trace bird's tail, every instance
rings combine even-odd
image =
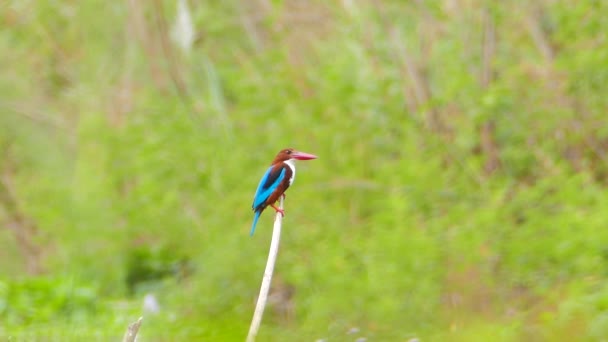
[[[250,236],[253,236],[258,220],[261,214],[261,211],[255,211],[254,219],[253,222],[250,233]]]

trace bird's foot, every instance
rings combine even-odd
[[[273,204],[269,205],[277,212],[281,214],[283,218],[285,216],[284,211],[284,210],[277,207]]]

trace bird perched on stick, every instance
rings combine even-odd
[[[267,206],[271,206],[277,212],[284,216],[284,211],[275,205],[276,201],[280,198],[294,181],[296,172],[295,160],[307,160],[316,159],[317,156],[295,150],[291,148],[287,148],[280,151],[275,158],[261,180],[255,194],[252,208],[255,213],[250,235],[254,234],[257,222],[261,214]]]

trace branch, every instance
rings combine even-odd
[[[141,317],[135,322],[130,324],[123,338],[123,342],[134,342],[136,341],[138,332],[143,320],[143,317]]]
[[[482,12],[483,30],[482,53],[482,65],[480,81],[481,86],[484,90],[488,89],[493,81],[493,62],[495,58],[496,48],[496,29],[492,15],[488,8],[484,8]],[[492,174],[495,170],[499,168],[501,164],[499,147],[496,141],[496,127],[493,118],[488,118],[482,124],[480,131],[480,143],[483,153],[487,158],[484,165],[484,170],[487,175]]]
[[[1,150],[6,155],[5,164],[0,171],[0,208],[4,207],[7,221],[5,225],[13,234],[20,251],[25,259],[28,273],[33,274],[39,274],[42,272],[41,261],[41,249],[36,243],[35,238],[38,232],[36,224],[24,211],[21,207],[19,199],[14,183],[14,177],[16,170],[13,160],[10,146]]]
[[[482,56],[481,85],[484,90],[488,88],[493,80],[492,78],[493,74],[493,64],[496,47],[496,33],[493,19],[489,9],[484,8],[482,12],[483,27]]]
[[[442,132],[446,130],[441,120],[439,112],[431,102],[432,98],[432,94],[430,88],[429,81],[425,75],[423,66],[418,64],[408,50],[403,42],[401,35],[395,25],[389,29],[389,33],[391,40],[395,47],[397,57],[402,59],[404,68],[411,82],[413,90],[415,104],[411,107],[422,116],[425,120],[427,127],[436,132]],[[407,98],[407,94],[404,90],[404,97]]]
[[[189,95],[188,90],[179,70],[179,63],[170,44],[168,31],[163,4],[161,0],[156,0],[154,3],[155,8],[154,12],[159,35],[161,49],[167,63],[168,73],[172,80],[178,94],[184,103],[192,107],[191,99]]]
[[[556,53],[550,42],[550,40],[547,34],[543,29],[541,22],[542,13],[542,9],[540,8],[534,8],[530,10],[525,22],[530,35],[537,48],[545,59],[545,61],[551,63],[554,59]]]
[[[246,341],[251,342],[255,341],[256,336],[260,326],[263,314],[267,301],[277,255],[278,253],[281,232],[282,222],[282,215],[277,211],[275,218],[272,239],[266,266],[254,314]],[[280,201],[279,208],[283,209],[284,196],[281,196]]]

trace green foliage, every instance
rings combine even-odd
[[[0,316],[6,326],[42,324],[54,321],[61,316],[61,320],[66,319],[71,322],[77,322],[90,319],[98,312],[101,304],[97,302],[98,290],[94,287],[78,279],[60,277],[54,278],[41,277],[24,280],[6,281],[0,282]]]
[[[438,340],[442,341],[601,340],[607,333],[608,223],[608,130],[606,120],[608,86],[605,3],[600,1],[477,2],[457,1],[371,1],[249,2],[237,1],[190,3],[197,36],[189,54],[178,49],[171,39],[175,2],[84,2],[39,1],[31,5],[9,0],[0,18],[0,227],[0,267],[0,337],[28,340],[118,340],[128,324],[143,314],[142,340],[244,340],[266,259],[272,215],[264,213],[253,238],[249,237],[251,197],[260,176],[277,150],[289,146],[320,155],[317,161],[299,163],[297,181],[288,194],[284,232],[273,288],[276,299],[267,310],[259,340]],[[146,294],[158,299],[159,310],[141,309]]]

